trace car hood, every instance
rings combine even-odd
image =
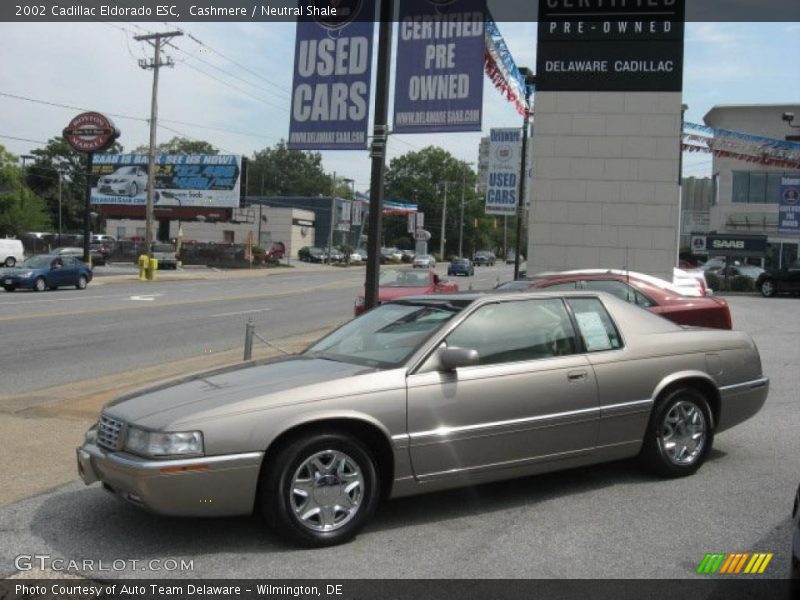
[[[243,404],[257,403],[260,408],[269,408],[321,399],[329,396],[332,382],[365,374],[375,373],[376,369],[357,365],[299,356],[271,359],[192,374],[183,378],[167,381],[121,397],[106,405],[103,412],[116,419],[154,429],[161,429],[177,423],[201,419],[241,408]]]

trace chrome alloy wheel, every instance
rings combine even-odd
[[[347,454],[334,450],[325,450],[316,453],[306,459],[295,472],[290,489],[290,503],[296,517],[303,526],[313,531],[320,532],[335,531],[353,519],[361,507],[365,486],[364,477],[358,464]]]
[[[659,429],[659,443],[670,461],[677,465],[690,465],[698,458],[705,448],[707,436],[707,424],[702,410],[692,402],[684,401],[678,401],[666,414]]]

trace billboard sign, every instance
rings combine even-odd
[[[539,2],[536,91],[681,91],[683,69],[685,0],[649,0],[645,2],[606,2],[602,0],[550,0]]]
[[[62,132],[64,138],[75,151],[83,153],[92,153],[99,152],[110,147],[119,136],[120,132],[109,118],[102,114],[95,112],[85,112],[72,119],[69,124]]]
[[[780,189],[778,229],[778,233],[800,235],[800,177],[782,177]]]
[[[399,11],[399,29],[396,68],[393,133],[415,133],[481,131],[482,118],[483,76],[485,43],[484,38],[485,0],[401,0]]]
[[[155,155],[154,206],[205,207],[235,208],[239,207],[241,163],[241,155]],[[92,204],[137,205],[145,206],[148,177],[148,154],[95,154],[91,172],[98,177],[96,186],[91,189],[91,200]]]
[[[521,159],[522,133],[521,128],[501,128],[490,130],[489,159],[486,193],[486,202],[485,213],[499,215],[517,215],[519,184],[519,175]]]
[[[296,30],[295,55],[288,148],[294,150],[353,150],[366,149],[367,143],[375,6],[373,0],[345,0],[337,3],[336,18],[317,17],[298,20]]]

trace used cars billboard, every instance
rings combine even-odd
[[[241,157],[237,155],[155,155],[154,206],[178,206],[235,208],[239,206],[241,165]],[[92,173],[98,177],[96,185],[91,189],[91,200],[92,204],[145,205],[147,196],[148,154],[94,154]]]

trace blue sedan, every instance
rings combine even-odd
[[[465,258],[454,258],[448,267],[448,276],[456,276],[461,275],[470,276],[474,276],[474,266],[470,260]]]
[[[0,282],[7,292],[12,292],[17,289],[29,289],[39,292],[65,286],[75,286],[78,290],[85,289],[92,278],[92,271],[85,263],[75,257],[70,256],[38,255],[29,258],[18,264],[15,268],[4,271],[0,277]]]

